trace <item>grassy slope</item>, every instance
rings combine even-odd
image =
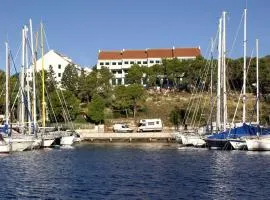
[[[185,109],[186,110],[189,104],[191,98],[195,99],[195,97],[191,97],[191,94],[187,93],[169,93],[165,94],[149,94],[145,102],[146,107],[146,111],[139,114],[137,118],[161,118],[166,125],[171,125],[169,121],[169,115],[172,110],[177,106],[181,109]],[[256,121],[256,111],[254,110],[255,100],[255,96],[251,94],[247,94],[247,104],[246,109],[247,113],[246,120],[247,122],[252,121]],[[199,105],[205,105],[202,117],[202,122],[207,120],[210,112],[210,99],[209,95],[205,93],[200,97],[196,96],[196,101],[202,103]],[[228,118],[231,122],[236,108],[237,107],[239,95],[235,94],[236,95],[228,95]],[[264,124],[266,123],[266,119],[268,118],[270,109],[270,105],[262,101],[260,107],[261,110],[260,117],[261,122]],[[235,119],[236,122],[240,122],[242,119],[242,102],[240,99],[238,108]],[[216,108],[214,108],[214,115],[216,112]],[[214,103],[216,100],[214,98]],[[193,107],[192,111],[194,109],[194,105]],[[198,104],[194,103],[193,105]]]

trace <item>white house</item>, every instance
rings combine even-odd
[[[46,53],[43,57],[44,66],[44,70],[48,71],[51,65],[52,68],[55,73],[55,78],[58,83],[60,83],[64,72],[67,65],[70,64],[75,66],[78,71],[79,76],[80,75],[82,68],[82,67],[74,63],[70,58],[59,53],[54,50],[50,50],[50,51]],[[42,69],[42,59],[41,57],[37,60],[36,65],[36,69],[37,71],[41,71]],[[86,73],[89,73],[93,70],[89,68],[84,67]]]
[[[99,51],[97,66],[97,69],[100,69],[101,67],[105,67],[109,68],[112,73],[113,73],[115,78],[112,80],[112,84],[115,85],[125,84],[125,75],[127,74],[128,70],[133,64],[137,64],[141,66],[145,66],[149,67],[156,64],[160,64],[162,61],[162,59],[169,59],[176,58],[180,60],[187,59],[194,59],[198,56],[201,55],[200,48],[173,48],[171,49],[157,49],[135,50],[109,51]]]

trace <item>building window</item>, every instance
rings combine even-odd
[[[119,74],[122,74],[122,70],[117,70],[118,75]]]
[[[147,83],[147,78],[143,78],[143,85],[146,85]]]
[[[109,62],[106,62],[105,65],[109,65]]]
[[[130,61],[130,64],[134,64],[134,61]]]
[[[129,62],[127,61],[125,61],[124,64],[129,64]]]
[[[116,74],[117,71],[115,70],[110,71],[114,74]]]
[[[138,61],[137,64],[141,64],[141,61]]]
[[[154,61],[152,60],[150,60],[150,63],[154,63]]]
[[[58,73],[58,77],[61,77],[61,73]]]
[[[118,65],[122,65],[122,62],[118,62]]]
[[[143,64],[147,64],[147,61],[143,61]]]
[[[117,84],[120,85],[121,85],[122,81],[122,79],[120,78],[117,79]]]
[[[157,65],[159,63],[161,62],[158,60],[156,60]]]
[[[116,85],[116,79],[114,77],[112,80],[112,85]]]
[[[100,65],[104,65],[104,63],[102,62],[100,62]]]
[[[128,73],[128,69],[126,69],[122,71],[125,71],[123,72],[127,74]]]
[[[58,69],[61,69],[61,64],[59,64],[58,67]]]
[[[116,62],[112,62],[112,65],[116,65]]]

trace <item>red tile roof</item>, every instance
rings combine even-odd
[[[198,48],[175,48],[174,51],[174,57],[187,57],[196,56],[196,57],[201,55],[200,49]]]
[[[122,56],[121,51],[101,51],[99,54],[98,59],[101,60],[107,60],[118,59],[122,59]]]
[[[124,59],[145,59],[143,58],[147,59],[147,51],[143,50],[127,50],[122,52],[123,58]]]
[[[148,52],[148,57],[151,58],[172,58],[173,56],[173,49],[149,49]]]
[[[130,59],[159,58],[164,58],[185,57],[196,57],[200,55],[201,55],[200,50],[199,48],[175,48],[171,49],[157,49],[137,50],[133,50],[113,51],[100,51],[98,57],[99,60],[107,60]]]

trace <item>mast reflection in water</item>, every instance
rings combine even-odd
[[[270,152],[222,151],[210,151],[206,149],[180,148],[175,144],[134,144],[82,144],[71,149],[43,150],[16,153],[0,156],[1,184],[0,191],[1,199],[108,199],[267,199],[270,195],[270,187],[268,183],[268,179],[270,172]]]

